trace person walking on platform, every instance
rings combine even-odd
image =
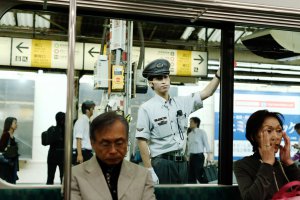
[[[4,122],[4,125],[3,132],[0,139],[0,151],[4,157],[3,160],[6,160],[6,162],[1,163],[0,176],[2,179],[10,183],[15,184],[18,179],[17,171],[19,171],[19,160],[18,145],[15,138],[14,134],[16,129],[17,129],[17,119],[13,117],[7,117]],[[10,154],[12,155],[6,155],[5,153],[10,147],[15,150]]]
[[[56,122],[56,126],[52,126],[46,131],[51,132],[48,134],[53,134],[54,139],[49,148],[47,161],[48,169],[47,184],[54,184],[55,173],[56,171],[57,166],[59,167],[60,179],[61,183],[62,183],[64,167],[64,145],[65,125],[65,113],[61,112],[58,112],[55,116]]]
[[[138,145],[140,150],[144,166],[151,171],[154,183],[170,184],[187,183],[187,163],[184,155],[184,151],[186,143],[186,132],[188,116],[193,112],[202,107],[203,105],[202,101],[214,94],[219,84],[220,75],[220,71],[218,70],[215,76],[203,90],[192,94],[188,96],[182,96],[172,97],[169,95],[170,81],[169,72],[170,74],[170,62],[164,59],[157,59],[148,64],[143,71],[143,77],[148,79],[149,84],[155,93],[155,96],[140,106],[138,113],[136,137],[138,141]]]
[[[82,116],[75,122],[73,133],[73,157],[72,161],[73,165],[79,164],[85,161],[90,159],[93,156],[92,149],[90,142],[89,132],[90,130],[90,121],[89,121],[93,114],[95,103],[92,101],[85,101],[84,103],[83,101],[81,108],[82,112]]]
[[[204,169],[203,169],[205,158],[204,153],[208,153],[208,157],[207,159],[209,160],[210,147],[209,146],[206,133],[204,130],[199,128],[201,121],[198,117],[191,117],[190,120],[190,126],[187,132],[188,136],[187,145],[188,143],[187,148],[189,157],[188,174],[188,182],[191,183],[197,183],[198,180],[201,183],[208,183],[208,181],[204,174]]]

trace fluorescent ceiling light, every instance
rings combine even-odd
[[[198,39],[206,40],[206,35],[205,37],[206,31],[206,29],[207,29],[207,35],[209,36],[212,32],[214,29],[211,28],[200,28],[202,29],[198,32],[197,37],[198,35]]]
[[[27,27],[33,27],[33,14],[29,13],[17,13],[18,26]]]
[[[276,81],[274,82],[278,81],[287,82],[291,83],[294,82],[300,83],[300,79],[298,78],[294,78],[278,77],[271,77],[267,76],[269,77],[261,76],[248,76],[236,75],[235,74],[234,79],[247,80],[264,81]],[[208,77],[211,78],[215,77],[215,74],[208,74]]]
[[[182,34],[180,39],[185,40],[187,40],[191,34],[195,29],[194,27],[186,27],[185,31],[182,33],[184,34]]]
[[[215,30],[211,36],[210,39],[210,41],[216,42],[221,41],[221,30],[219,29],[215,29]]]
[[[21,13],[20,11],[17,15],[18,26],[24,27],[28,27],[32,28],[33,26],[33,14],[31,13]],[[50,28],[50,20],[51,16],[49,15],[42,15],[42,17],[38,15],[35,15],[35,28]],[[15,17],[13,12],[8,12],[4,14],[4,15],[0,20],[0,25],[11,26],[16,26],[16,22]]]
[[[289,70],[300,71],[300,66],[294,65],[287,65],[269,64],[253,63],[241,62],[237,62],[237,67],[235,68],[251,68],[268,69],[276,69]],[[210,60],[208,61],[209,67],[217,66],[215,67],[219,67],[220,63],[219,61],[214,60]],[[212,69],[214,68],[210,68]]]
[[[38,28],[48,28],[49,30],[50,26],[50,15],[42,15],[44,18],[43,18],[38,15],[36,15],[35,27]],[[47,18],[49,20],[46,20]],[[45,17],[46,19],[44,19]]]
[[[17,25],[16,24],[14,17],[14,13],[12,12],[8,12],[4,14],[0,20],[0,25],[13,26]]]
[[[264,69],[250,68],[251,69],[243,68],[235,68],[234,71],[240,72],[238,71],[249,72],[257,72],[270,73],[270,74],[274,73],[278,74],[295,75],[300,75],[300,71],[296,71],[284,70],[268,69]]]

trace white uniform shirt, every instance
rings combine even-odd
[[[90,124],[89,119],[87,115],[83,114],[75,123],[73,133],[73,149],[77,149],[77,145],[76,138],[81,138],[82,140],[82,149],[86,149],[90,150],[92,149],[90,141]]]
[[[156,94],[149,100],[141,105],[138,112],[137,127],[136,138],[144,138],[149,140],[149,146],[151,157],[153,157],[169,152],[179,150],[183,151],[185,147],[186,131],[187,122],[189,114],[196,110],[203,107],[203,104],[200,97],[200,93],[194,93],[188,96],[175,97],[171,98],[167,101],[163,98]],[[178,111],[183,113],[181,116],[177,115]],[[180,128],[177,127],[179,123]]]
[[[210,152],[210,148],[208,142],[206,133],[203,129],[195,128],[188,134],[188,142],[187,140],[188,146],[188,153],[194,153],[192,154],[201,153]]]

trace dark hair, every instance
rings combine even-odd
[[[249,118],[246,125],[246,137],[248,141],[252,144],[253,148],[253,152],[257,152],[258,150],[258,143],[255,139],[257,135],[262,127],[262,125],[264,122],[266,118],[271,117],[276,118],[278,121],[281,127],[283,127],[283,124],[284,118],[282,114],[277,112],[270,112],[267,110],[259,110],[255,112],[249,117]]]
[[[4,124],[3,133],[9,131],[14,120],[18,121],[17,120],[15,117],[7,117],[4,122]]]
[[[83,102],[81,108],[83,114],[86,114],[86,110],[88,110],[94,107],[95,107],[95,103],[92,101],[88,101],[90,100]]]
[[[197,124],[197,128],[199,128],[201,122],[200,118],[196,117],[191,117],[190,120],[192,120]]]
[[[154,76],[150,76],[146,79],[148,79],[148,81],[154,81],[152,80],[156,77]]]
[[[62,126],[65,124],[65,113],[61,112],[59,112],[55,115],[56,123],[57,125]]]
[[[102,114],[96,117],[92,122],[90,126],[90,138],[93,140],[95,140],[95,135],[96,130],[105,130],[117,121],[119,121],[124,125],[126,130],[126,135],[128,139],[129,130],[129,126],[127,120],[122,116],[113,111],[111,111]]]
[[[297,123],[294,127],[295,130],[299,130],[300,128],[300,123]]]

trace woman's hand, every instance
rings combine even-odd
[[[259,135],[259,151],[261,158],[263,162],[263,163],[267,163],[271,165],[273,165],[275,162],[275,150],[274,145],[276,144],[271,145],[271,135],[266,130],[262,130]]]
[[[286,132],[283,132],[284,146],[280,145],[280,159],[284,164],[288,166],[294,163],[292,159],[291,160],[290,151],[290,139],[287,135]]]

